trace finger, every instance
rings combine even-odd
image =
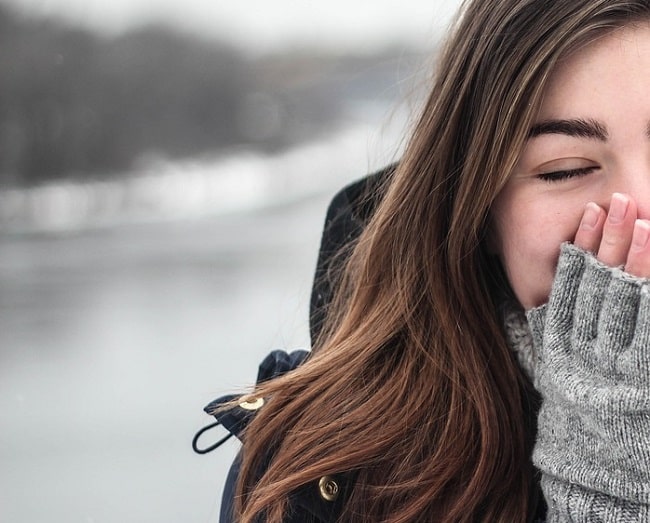
[[[650,221],[646,220],[636,220],[634,226],[631,244],[625,265],[625,271],[633,275],[644,278],[650,278]]]
[[[604,224],[602,237],[597,257],[601,262],[609,266],[622,266],[626,261],[632,238],[632,234],[636,217],[636,204],[629,196],[619,193],[613,193],[607,217]]]
[[[577,232],[574,240],[574,244],[581,249],[594,253],[598,250],[602,238],[603,228],[607,215],[603,209],[594,202],[589,202],[586,206]]]

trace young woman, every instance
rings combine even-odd
[[[439,59],[431,91],[401,162],[355,202],[354,216],[369,217],[359,238],[320,276],[335,288],[334,299],[321,314],[326,320],[309,358],[292,371],[260,384],[254,394],[229,404],[228,417],[243,411],[243,449],[233,473],[238,479],[233,518],[240,522],[337,521],[365,522],[458,521],[650,521],[650,283],[650,159],[650,0],[478,0],[465,2]]]

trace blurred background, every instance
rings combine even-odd
[[[0,0],[0,483],[0,522],[217,522],[223,478],[238,446],[232,441],[206,457],[193,454],[190,444],[194,432],[210,421],[201,408],[217,396],[242,389],[254,381],[259,361],[272,349],[308,347],[308,300],[327,201],[344,185],[399,158],[411,114],[420,104],[438,41],[456,6],[457,1],[371,0],[312,2],[293,0],[111,0]]]

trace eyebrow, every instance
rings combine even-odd
[[[594,139],[605,142],[608,138],[608,133],[606,127],[601,123],[595,120],[589,119],[555,119],[551,120],[547,120],[537,123],[530,129],[528,138],[533,138],[541,135],[550,134],[560,134],[573,137]]]

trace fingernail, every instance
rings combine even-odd
[[[598,222],[601,210],[599,206],[593,202],[589,202],[585,207],[585,208],[581,222],[581,227],[587,229],[594,229]]]
[[[609,221],[612,223],[619,223],[623,221],[625,217],[629,203],[629,199],[624,195],[620,193],[613,193],[611,201],[608,216]]]
[[[644,249],[646,246],[650,237],[650,223],[646,220],[640,220],[636,219],[634,226],[632,240],[632,245],[638,250]]]

